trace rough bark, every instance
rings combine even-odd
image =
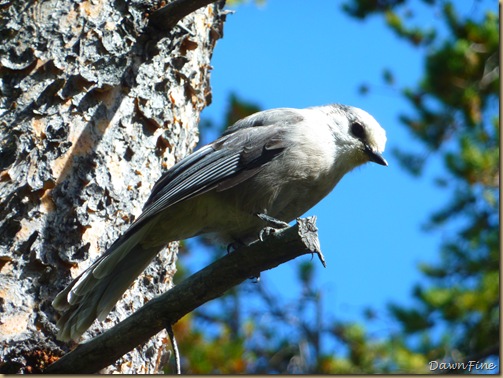
[[[129,2],[100,0],[66,1],[47,1],[8,2],[0,7],[0,334],[0,369],[4,372],[34,372],[73,347],[55,340],[57,314],[50,305],[55,294],[84,269],[116,239],[139,214],[153,184],[162,172],[193,149],[198,140],[197,127],[200,112],[210,101],[209,73],[211,56],[216,40],[221,37],[224,18],[220,4],[207,6],[190,14],[169,30],[148,27],[149,17],[158,6],[151,1],[139,0]],[[126,317],[154,296],[171,288],[175,266],[177,247],[175,243],[162,252],[118,304],[105,322],[93,326],[83,339],[97,335]],[[107,373],[153,373],[158,371],[165,352],[165,335],[159,334],[106,369]]]

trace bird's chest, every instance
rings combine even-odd
[[[256,203],[263,203],[265,212],[284,221],[290,221],[301,215],[327,195],[342,177],[326,162],[330,162],[330,156],[318,150],[311,154],[309,149],[303,149],[296,151],[288,151],[282,159],[272,162],[262,175],[258,175],[256,185],[255,195],[257,199]]]

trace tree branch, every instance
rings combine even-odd
[[[299,218],[294,226],[266,235],[263,241],[258,241],[248,246],[242,247],[218,260],[185,280],[162,295],[152,300],[135,313],[108,331],[86,343],[80,345],[47,368],[44,373],[94,373],[111,364],[124,354],[143,343],[167,326],[173,324],[186,314],[205,303],[220,296],[227,290],[253,276],[258,276],[260,272],[270,269],[304,254],[317,253],[321,262],[325,265],[321,252],[315,223],[316,216],[303,219]]]
[[[169,31],[183,18],[196,10],[216,1],[217,0],[174,0],[165,6],[153,12],[150,17],[149,25],[160,31]]]

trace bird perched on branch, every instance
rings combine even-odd
[[[121,296],[167,243],[203,234],[215,234],[221,241],[247,244],[257,239],[260,231],[271,222],[289,222],[300,216],[316,204],[332,190],[343,176],[354,168],[367,162],[388,165],[382,154],[386,141],[385,131],[371,115],[358,108],[336,104],[303,109],[281,108],[259,112],[240,120],[226,130],[222,137],[189,155],[163,174],[155,185],[142,213],[123,235],[118,238],[107,251],[54,298],[53,307],[65,312],[58,322],[59,331],[58,338],[62,340],[76,339],[89,328],[95,319],[104,320]]]

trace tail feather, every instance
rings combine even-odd
[[[122,260],[143,238],[149,230],[152,223],[149,223],[141,228],[131,233],[132,234],[127,233],[121,236],[109,249],[103,256],[103,260],[98,263],[93,270],[93,276],[99,279],[108,276]]]
[[[101,321],[105,319],[108,314],[113,308],[115,304],[134,281],[146,268],[162,247],[147,248],[149,249],[137,247],[129,254],[127,259],[122,260],[117,266],[113,273],[108,276],[110,282],[107,287],[106,291],[104,291],[96,307],[97,311],[97,318]]]
[[[140,246],[138,246],[132,250],[128,254],[127,258],[122,259],[111,271],[109,275],[98,279],[93,276],[92,267],[87,271],[83,273],[88,275],[84,278],[86,285],[90,290],[86,292],[81,291],[77,296],[72,288],[67,289],[58,295],[52,305],[58,309],[66,309],[65,313],[59,320],[57,324],[59,330],[58,339],[65,341],[78,338],[91,326],[95,319],[103,321],[124,293],[134,281],[144,270],[159,251],[160,247],[144,249]],[[68,302],[61,299],[60,295],[65,296],[71,299]]]
[[[123,241],[119,240],[103,255],[85,271],[79,276],[65,289],[57,295],[52,304],[54,308],[65,312],[57,323],[59,330],[58,339],[65,341],[78,338],[87,330],[96,319],[104,320],[127,289],[149,264],[163,246],[149,247],[144,247],[136,243],[143,237],[145,230],[141,230]]]

